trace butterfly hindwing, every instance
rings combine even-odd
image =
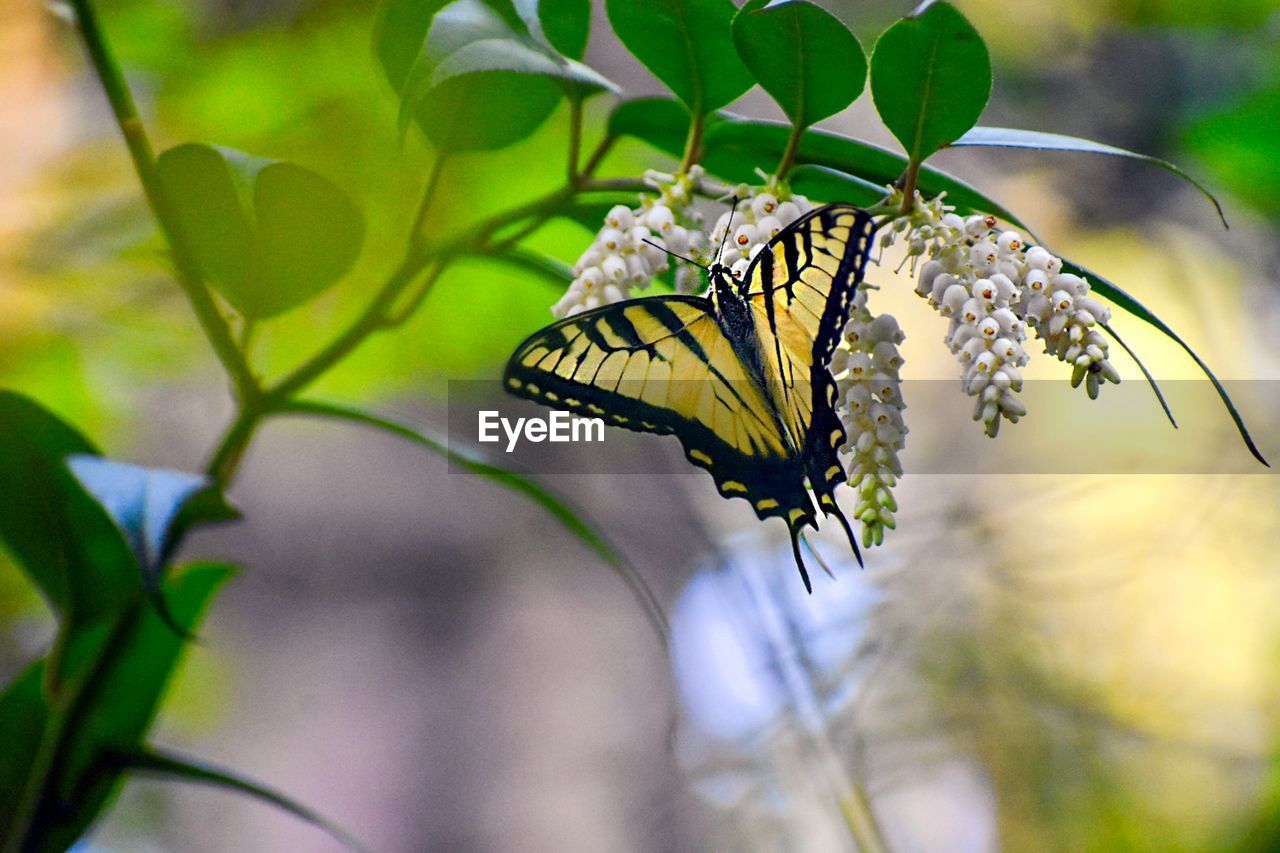
[[[718,323],[708,300],[689,296],[659,296],[614,303],[560,321],[536,333],[519,346],[506,367],[505,385],[512,394],[629,429],[678,436],[691,463],[710,471],[722,495],[747,499],[760,518],[779,516],[793,520],[797,509],[811,514],[803,464],[776,417],[768,397],[739,358],[735,348]]]
[[[771,395],[804,459],[807,477],[823,512],[836,515],[853,540],[852,530],[835,502],[834,490],[846,477],[837,452],[847,437],[835,410],[836,389],[827,368],[850,312],[856,291],[864,276],[874,228],[869,214],[848,205],[828,205],[809,213],[779,234],[757,254],[743,279],[740,291],[751,306]]]

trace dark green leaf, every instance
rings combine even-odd
[[[981,36],[964,17],[947,2],[929,2],[891,26],[877,40],[869,67],[873,98],[881,119],[903,146],[912,162],[922,162],[933,152],[959,138],[977,122],[991,93],[992,75],[989,54]]]
[[[688,109],[680,102],[670,98],[653,97],[622,101],[613,108],[608,123],[608,133],[615,137],[631,137],[642,140],[675,157],[679,157],[683,151],[689,130],[691,119]],[[712,113],[706,119],[708,128],[718,120],[718,114]]]
[[[1001,147],[1101,154],[1139,160],[1166,170],[1182,178],[1202,193],[1214,206],[1225,227],[1227,222],[1220,203],[1205,186],[1189,176],[1181,169],[1168,161],[1097,142],[1066,135],[996,127],[974,127],[952,143],[952,147]],[[1275,128],[1280,134],[1280,123]]]
[[[495,38],[475,41],[467,44],[450,54],[435,66],[431,83],[432,89],[451,79],[484,72],[510,72],[527,75],[539,75],[550,79],[563,81],[575,92],[583,95],[603,91],[620,92],[617,86],[597,72],[577,61],[549,54],[512,38]]]
[[[264,802],[291,814],[325,832],[337,841],[353,851],[367,850],[355,837],[313,810],[277,791],[233,772],[200,762],[151,749],[141,749],[133,752],[119,754],[114,757],[118,765],[129,771],[154,774],[164,778],[225,788]]]
[[[841,111],[855,101],[865,86],[867,67],[865,56],[857,39],[839,19],[820,7],[804,0],[749,0],[733,19],[733,36],[738,53],[759,84],[770,94],[794,124],[805,127]]]
[[[1171,425],[1176,429],[1177,423],[1167,402],[1155,379],[1143,362],[1121,337],[1106,323],[1100,323],[1101,327],[1106,331],[1129,356],[1135,363],[1143,374]]]
[[[435,14],[448,4],[451,0],[386,0],[382,6],[374,30],[373,44],[375,53],[390,84],[397,94],[401,93],[410,72],[422,51]]]
[[[15,830],[13,825],[19,806],[22,801],[48,716],[48,706],[42,687],[44,679],[44,663],[39,662],[29,667],[0,693],[0,731],[3,735],[3,742],[0,746],[4,757],[0,762],[0,839],[9,839]]]
[[[668,629],[665,615],[655,596],[633,566],[611,546],[600,532],[564,501],[530,479],[494,463],[478,449],[468,447],[458,450],[456,439],[430,436],[418,430],[361,410],[346,406],[314,401],[295,401],[281,412],[341,419],[387,431],[417,444],[474,474],[494,481],[525,496],[546,510],[567,530],[603,559],[626,582],[641,604],[663,643],[666,643]]]
[[[402,129],[415,120],[434,146],[441,151],[490,150],[505,147],[530,135],[551,113],[567,91],[577,86],[568,67],[480,0],[457,0],[446,5],[393,0],[374,38],[388,78],[401,96],[399,123]],[[500,65],[502,50],[472,45],[495,40],[505,43],[518,57]],[[464,54],[439,76],[436,71],[459,51]],[[544,73],[550,67],[562,72],[549,76]],[[407,68],[403,64],[406,55],[413,57]],[[394,23],[409,22],[398,30]],[[541,56],[541,60],[530,60],[531,55]]]
[[[793,190],[812,199],[824,202],[839,201],[863,207],[871,207],[885,197],[885,187],[825,166],[806,164],[793,169],[788,177],[788,182]]]
[[[1064,260],[1063,265],[1064,270],[1087,278],[1096,292],[1127,312],[1154,326],[1178,344],[1191,357],[1213,385],[1234,423],[1244,443],[1254,457],[1263,464],[1270,467],[1251,437],[1240,415],[1223,386],[1204,361],[1164,322],[1132,296],[1110,281],[1083,267]]]
[[[590,0],[513,0],[516,10],[533,36],[564,56],[580,61],[584,56],[590,31],[591,9]]]
[[[295,164],[256,158],[228,149],[191,142],[163,152],[158,161],[159,171],[198,262],[214,287],[245,317],[266,318],[307,301],[340,279],[352,267],[364,238],[363,216],[343,192],[322,176]]]
[[[97,453],[94,447],[78,433],[29,398],[10,392],[0,392],[0,484],[0,534],[10,553],[46,597],[52,607],[67,623],[83,624],[117,610],[142,589],[142,577],[128,543],[101,505],[81,486],[64,463],[69,455]]]
[[[135,750],[149,727],[184,642],[150,609],[137,604],[102,625],[103,630],[82,632],[66,653],[74,658],[64,668],[82,674],[70,695],[75,699],[59,732],[58,761],[46,768],[51,774],[42,786],[43,794],[21,849],[64,850],[79,838],[117,791],[121,773],[111,755]],[[164,592],[168,606],[185,632],[191,631],[218,587],[234,572],[230,566],[203,564],[182,568],[165,581]],[[35,718],[54,719],[43,692],[37,705],[32,702],[26,679],[38,677],[27,671],[18,703],[0,702],[0,717],[17,707],[24,714],[19,732],[30,732]]]
[[[707,123],[705,165],[714,174],[733,182],[758,182],[757,167],[778,161],[784,150],[791,130],[787,124],[743,119],[728,113],[718,113]],[[803,134],[796,156],[796,163],[824,166],[870,184],[884,187],[896,180],[907,167],[903,156],[860,140],[834,133],[810,129]],[[638,138],[671,155],[679,156],[689,116],[670,99],[643,99],[621,103],[610,119],[610,133]],[[956,177],[926,165],[920,170],[919,187],[927,196],[947,192],[947,199],[962,215],[975,212],[992,213],[1012,224],[1027,229],[1012,212]]]
[[[752,85],[751,75],[738,57],[732,41],[731,24],[736,11],[731,0],[606,0],[606,10],[615,33],[631,53],[655,75],[694,113],[705,113],[723,106],[747,91]]]
[[[146,468],[90,455],[74,455],[68,458],[68,465],[80,484],[100,503],[117,525],[132,550],[143,577],[144,583],[163,617],[176,629],[177,625],[165,609],[160,593],[162,572],[187,525],[199,521],[225,518],[228,510],[234,514],[221,498],[220,492],[207,476],[174,471]]]

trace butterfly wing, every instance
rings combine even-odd
[[[739,291],[751,308],[770,396],[804,461],[808,479],[824,513],[837,515],[858,551],[850,526],[835,503],[834,490],[846,477],[837,452],[847,437],[834,408],[837,392],[827,367],[845,325],[868,260],[874,228],[870,215],[850,205],[834,204],[816,209],[793,223],[759,251],[745,274]]]
[[[508,362],[505,374],[506,389],[515,395],[634,430],[677,436],[692,463],[710,472],[723,496],[747,498],[759,517],[789,516],[802,507],[812,507],[804,485],[805,467],[785,434],[767,395],[750,374],[717,321],[709,300],[688,296],[662,296],[615,303],[565,319],[539,331],[522,343]]]

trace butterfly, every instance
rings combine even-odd
[[[633,430],[677,436],[690,462],[710,472],[722,496],[747,499],[759,518],[781,517],[788,526],[795,558],[807,590],[813,591],[800,550],[799,537],[804,527],[818,525],[806,481],[824,515],[839,519],[861,564],[855,535],[835,500],[835,488],[846,479],[837,451],[847,438],[835,410],[837,391],[828,367],[864,275],[875,227],[867,212],[847,204],[830,204],[810,211],[782,230],[759,250],[740,278],[718,261],[708,269],[710,286],[706,296],[664,295],[620,301],[568,317],[540,330],[520,344],[505,367],[504,383],[511,394]]]

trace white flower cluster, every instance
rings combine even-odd
[[[849,483],[858,495],[853,516],[862,522],[862,540],[865,547],[882,544],[885,528],[894,529],[897,505],[891,491],[903,473],[898,454],[904,447],[907,430],[902,413],[905,407],[901,392],[900,368],[904,362],[898,347],[906,339],[895,318],[887,314],[874,316],[867,307],[867,291],[864,286],[856,293],[850,317],[844,329],[842,342],[835,352],[830,367],[838,389],[837,412],[848,435],[842,454]]]
[[[996,436],[1002,419],[1015,422],[1027,412],[1016,394],[1022,387],[1021,369],[1029,359],[1024,347],[1029,326],[1035,329],[1047,352],[1073,365],[1072,386],[1085,382],[1089,396],[1096,397],[1102,380],[1118,382],[1120,377],[1108,358],[1108,344],[1096,326],[1109,320],[1109,310],[1088,297],[1089,285],[1082,277],[1062,272],[1062,261],[1042,247],[1028,247],[1019,232],[999,229],[996,217],[976,215],[962,218],[939,197],[926,201],[917,196],[912,212],[897,219],[880,240],[883,247],[904,236],[913,266],[925,255],[929,259],[920,267],[916,291],[950,323],[945,342],[963,365],[965,392],[975,398],[974,419],[982,422],[988,436]],[[888,203],[901,203],[901,193],[896,191]]]
[[[806,197],[791,193],[783,187],[772,188],[767,187],[757,192],[743,187],[736,210],[725,211],[716,222],[709,237],[708,250],[714,252],[724,245],[724,251],[719,258],[707,258],[708,262],[718,261],[731,268],[735,276],[741,276],[760,249],[785,228],[813,207]],[[725,233],[732,226],[732,234]]]
[[[630,297],[632,288],[642,289],[669,267],[667,251],[683,255],[700,244],[702,234],[681,224],[681,217],[692,199],[694,189],[702,177],[701,168],[695,166],[689,173],[678,175],[660,175],[653,173],[647,177],[659,192],[658,198],[644,197],[640,207],[633,209],[617,204],[607,214],[602,228],[591,245],[579,258],[573,269],[575,276],[564,296],[550,309],[555,317],[562,318]]]

